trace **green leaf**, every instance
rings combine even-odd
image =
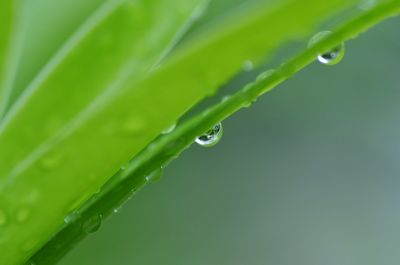
[[[150,11],[133,13],[140,17],[141,13],[147,29],[136,28],[139,34],[132,38],[126,35],[126,24],[138,25],[132,15],[118,23],[132,6],[123,4],[121,9],[106,9],[106,15],[101,13],[100,24],[96,23],[87,31],[81,31],[45,71],[11,110],[0,128],[0,159],[5,162],[0,166],[0,209],[5,209],[6,214],[29,218],[29,223],[14,222],[7,225],[0,254],[11,264],[16,264],[29,256],[59,227],[65,215],[79,206],[127,161],[152,141],[164,128],[168,127],[196,103],[217,91],[219,87],[240,70],[244,61],[249,60],[259,62],[263,56],[273,54],[278,47],[292,40],[305,39],[317,26],[335,15],[352,8],[357,1],[334,0],[325,2],[315,0],[301,1],[281,1],[273,6],[260,3],[253,7],[238,11],[218,24],[210,31],[199,32],[168,57],[161,67],[154,67],[166,49],[158,46],[160,39],[165,43],[170,43],[171,38],[159,37],[169,31],[164,28],[173,17],[182,23],[195,5],[182,0],[183,16],[176,9],[178,4],[174,1],[174,11],[178,14],[171,14],[167,1],[138,1]],[[145,182],[144,175],[151,173],[155,165],[161,166],[182,151],[194,137],[213,123],[229,115],[237,109],[239,104],[246,103],[263,91],[263,86],[273,86],[295,72],[319,52],[348,37],[334,35],[307,51],[301,60],[295,60],[286,65],[269,79],[247,89],[241,94],[212,109],[151,146],[133,161],[129,169],[134,171],[136,178],[126,178],[126,172],[119,175],[82,212],[83,218],[78,218],[77,227],[67,226],[67,234],[81,238],[95,226],[102,215],[106,216],[124,199],[130,189],[142,186]],[[99,39],[98,35],[118,34],[110,46],[120,47],[122,51],[98,47]],[[53,261],[52,256],[39,255],[39,259],[33,259],[38,265]],[[51,240],[50,247],[56,256],[65,252],[65,248],[57,246]],[[22,244],[27,250],[24,254],[16,253],[16,248]],[[86,68],[84,72],[76,70],[77,65]],[[126,47],[136,47],[129,54]],[[56,242],[61,243],[63,238],[55,237]],[[364,25],[371,21],[366,19],[360,25]],[[148,14],[154,14],[153,18],[146,18]],[[108,20],[112,28],[107,31]],[[78,235],[72,233],[76,227]],[[114,43],[117,38],[122,43]],[[100,54],[105,57],[96,58]]]
[[[73,32],[75,32],[91,14],[105,2],[105,0],[59,0],[55,1],[49,0],[32,0],[28,1],[23,1],[25,11],[22,19],[24,26],[23,37],[25,45],[22,48],[20,62],[29,62],[19,64],[14,86],[11,92],[9,102],[7,109],[14,103],[24,90],[44,66],[57,51]]]
[[[128,76],[136,80],[144,78],[151,68],[156,65],[191,21],[191,16],[203,8],[205,1],[191,0],[171,1],[108,1],[97,10],[64,45],[40,73],[10,110],[1,125],[0,155],[4,160],[0,167],[0,211],[7,219],[6,226],[1,230],[0,255],[6,264],[17,264],[25,259],[51,236],[63,222],[63,218],[70,209],[101,186],[109,176],[93,174],[99,164],[106,165],[106,162],[83,159],[85,151],[70,156],[66,153],[54,156],[35,155],[47,148],[42,145],[50,145],[53,150],[58,138],[74,128],[75,119],[84,111],[89,114],[100,101],[110,99],[109,95],[120,90],[118,84]],[[73,160],[70,168],[75,168],[74,162],[82,164],[87,170],[92,162],[93,172],[75,174],[65,170],[62,175],[55,171]],[[30,156],[40,159],[35,162]],[[28,167],[34,171],[24,170]],[[173,3],[174,9],[169,8]]]

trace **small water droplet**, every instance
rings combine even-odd
[[[30,210],[27,208],[22,208],[18,210],[16,214],[16,221],[20,223],[23,223],[27,221],[30,215]]]
[[[231,96],[229,95],[227,95],[223,97],[221,101],[221,102],[225,102],[229,100],[230,100]]]
[[[78,219],[79,215],[77,211],[75,211],[71,213],[64,217],[64,220],[65,224],[68,224]]]
[[[243,64],[243,70],[247,72],[248,72],[254,69],[254,63],[252,61],[248,60],[246,60]]]
[[[223,133],[223,128],[221,123],[219,123],[207,131],[202,135],[196,138],[195,142],[202,146],[207,147],[211,147],[215,145],[221,140]]]
[[[88,219],[82,224],[82,228],[85,233],[89,234],[98,231],[101,226],[102,222],[102,215],[100,214],[96,214],[98,215],[94,215]]]
[[[276,71],[274,70],[270,69],[272,70],[268,70],[264,72],[263,72],[257,76],[256,81],[256,82],[260,82],[260,81],[264,80],[270,76]]]
[[[172,132],[176,127],[176,123],[175,123],[169,127],[165,129],[160,133],[164,134],[168,134]]]
[[[7,216],[5,212],[2,210],[0,210],[0,227],[6,225],[8,220],[7,221]]]
[[[344,43],[341,43],[341,44],[335,47],[328,51],[323,53],[318,56],[318,61],[326,65],[335,65],[339,63],[343,58],[345,53],[345,50]],[[331,34],[331,32],[329,31],[322,31],[313,36],[309,43],[309,47],[317,43],[324,38]]]
[[[163,175],[164,174],[163,169],[161,166],[159,169],[157,169],[152,172],[147,176],[146,177],[146,181],[149,182],[155,182],[161,179]]]

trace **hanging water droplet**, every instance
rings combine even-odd
[[[8,220],[7,221],[7,216],[5,212],[2,210],[0,210],[0,227],[6,225]]]
[[[335,47],[330,50],[323,53],[318,56],[318,61],[326,65],[335,65],[339,63],[343,58],[345,53],[345,50],[344,43],[341,43],[341,44]],[[312,37],[309,43],[309,47],[314,45],[324,38],[331,34],[331,32],[329,31],[323,31],[318,33]]]
[[[161,166],[160,168],[155,170],[152,172],[147,176],[146,177],[146,181],[149,182],[155,182],[161,179],[164,173],[163,169]]]
[[[98,215],[94,215],[88,219],[82,224],[82,228],[85,233],[89,234],[98,231],[101,226],[102,222],[102,215],[100,214],[96,214]]]
[[[247,72],[248,72],[254,69],[254,63],[252,61],[248,60],[246,60],[243,64],[243,70]]]
[[[27,208],[22,208],[18,210],[16,214],[16,221],[20,223],[23,223],[27,221],[30,215],[30,210]]]
[[[202,146],[207,147],[211,147],[215,145],[221,140],[223,133],[223,128],[221,123],[219,123],[207,131],[202,135],[196,138],[195,142]]]
[[[343,59],[344,55],[344,46],[342,43],[341,45],[334,48],[328,52],[325,53],[318,56],[318,60],[322,63],[326,65],[335,65],[337,64]]]
[[[176,127],[176,124],[175,123],[169,127],[165,129],[160,133],[164,134],[168,134],[172,132]]]

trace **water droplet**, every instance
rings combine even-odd
[[[161,166],[159,169],[157,169],[152,172],[147,176],[146,177],[146,181],[151,182],[155,182],[161,179],[163,175],[164,174],[163,169]]]
[[[102,215],[100,214],[96,214],[98,215],[95,215],[86,220],[85,221],[82,225],[82,228],[85,233],[89,234],[98,231],[101,226],[102,220]]]
[[[202,135],[196,138],[195,142],[202,146],[207,147],[211,147],[215,145],[221,140],[223,133],[223,128],[221,123],[219,123],[207,131]]]
[[[23,223],[27,221],[30,215],[30,210],[27,208],[22,208],[18,210],[16,214],[16,221],[20,223]]]
[[[64,217],[64,220],[65,224],[68,224],[78,219],[79,215],[77,211],[75,211],[71,213]]]
[[[341,44],[335,47],[328,51],[323,53],[318,56],[318,61],[326,65],[335,65],[339,63],[343,58],[345,53],[345,50],[344,43],[341,43]],[[317,43],[324,38],[331,34],[331,32],[329,31],[323,31],[318,33],[313,37],[312,38],[309,43],[309,47]]]
[[[243,64],[243,70],[247,72],[248,72],[254,69],[254,63],[252,61],[248,60],[246,60]]]
[[[6,213],[2,210],[0,210],[0,227],[6,225],[7,223],[7,217]]]
[[[266,79],[267,78],[272,75],[275,71],[275,70],[270,69],[272,70],[268,70],[264,72],[263,72],[257,76],[256,81],[259,82]]]
[[[169,127],[165,129],[160,133],[164,134],[168,134],[172,132],[176,127],[176,124],[175,123]]]

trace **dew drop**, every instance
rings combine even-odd
[[[196,138],[195,142],[201,146],[207,147],[211,147],[215,145],[221,140],[223,133],[223,128],[221,123],[219,123],[207,131],[202,135]]]
[[[165,129],[160,133],[164,134],[168,134],[172,132],[176,127],[176,124],[175,123],[169,127]]]
[[[26,222],[29,218],[30,214],[30,210],[27,208],[22,208],[18,210],[16,214],[16,221],[20,223],[22,223]]]
[[[98,231],[101,226],[102,222],[102,215],[100,214],[96,214],[98,215],[94,215],[88,219],[84,221],[83,225],[82,223],[82,228],[85,233],[89,234]]]
[[[318,56],[318,61],[325,65],[335,65],[339,63],[343,58],[345,53],[345,50],[344,43],[341,43],[341,44],[335,47],[328,51],[323,53]],[[309,47],[317,43],[324,38],[328,36],[332,32],[328,31],[323,31],[316,34],[316,35],[312,37],[309,43]]]
[[[78,212],[75,211],[71,213],[64,217],[64,223],[67,224],[68,224],[78,219],[79,216]]]
[[[146,181],[149,182],[155,182],[159,181],[162,177],[164,173],[163,169],[161,166],[160,168],[155,170],[152,172],[147,176],[146,177]]]
[[[247,72],[248,72],[254,69],[254,63],[252,61],[248,60],[246,60],[243,64],[243,70]]]
[[[7,221],[7,216],[5,212],[2,210],[0,210],[0,227],[6,225],[8,220]]]

